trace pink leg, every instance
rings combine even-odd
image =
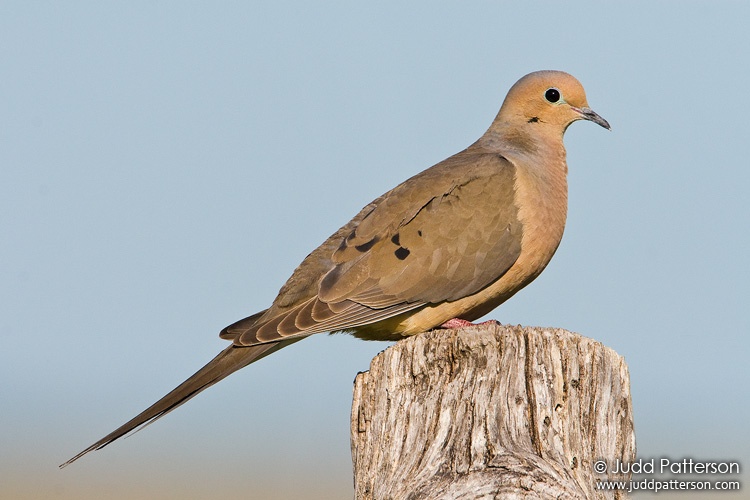
[[[476,326],[488,324],[492,323],[495,324],[501,324],[495,320],[490,320],[477,324],[471,322],[463,319],[457,318],[453,318],[442,324],[440,328],[452,329],[456,329],[471,326]]]

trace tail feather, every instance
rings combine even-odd
[[[297,338],[278,342],[246,347],[230,346],[223,351],[192,376],[144,411],[123,425],[62,464],[60,468],[67,466],[89,452],[100,449],[121,437],[143,426],[148,425],[186,402],[200,392],[218,382],[234,372],[301,339]]]

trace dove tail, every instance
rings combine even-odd
[[[62,464],[60,468],[67,466],[89,452],[100,449],[121,437],[141,427],[152,423],[189,400],[200,392],[218,382],[234,372],[301,339],[297,338],[273,343],[244,347],[230,346],[223,351],[192,376],[162,398],[138,415],[129,421]]]

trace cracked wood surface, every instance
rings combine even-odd
[[[351,426],[351,437],[356,500],[540,498],[625,498],[624,493],[597,491],[594,483],[600,479],[622,480],[627,478],[595,474],[592,468],[596,460],[632,462],[636,455],[628,370],[622,356],[598,342],[561,329],[486,324],[457,330],[437,330],[400,341],[375,357],[368,372],[360,373],[355,379]]]

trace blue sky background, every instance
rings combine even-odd
[[[630,367],[639,456],[750,461],[748,339],[750,224],[748,144],[750,137],[750,4],[743,2],[463,2],[448,6],[432,2],[214,3],[150,1],[119,4],[96,2],[1,2],[0,11],[0,498],[47,499],[351,498],[349,431],[352,380],[386,344],[320,335],[293,346],[229,378],[149,428],[59,471],[57,465],[146,407],[199,368],[225,345],[216,334],[225,325],[267,306],[300,260],[373,198],[421,170],[466,147],[485,131],[511,85],[522,75],[538,69],[561,69],[576,75],[586,87],[590,105],[614,126],[611,133],[589,123],[575,123],[566,134],[571,202],[565,238],[550,266],[533,284],[490,315],[505,323],[562,327],[599,340],[624,355]]]

